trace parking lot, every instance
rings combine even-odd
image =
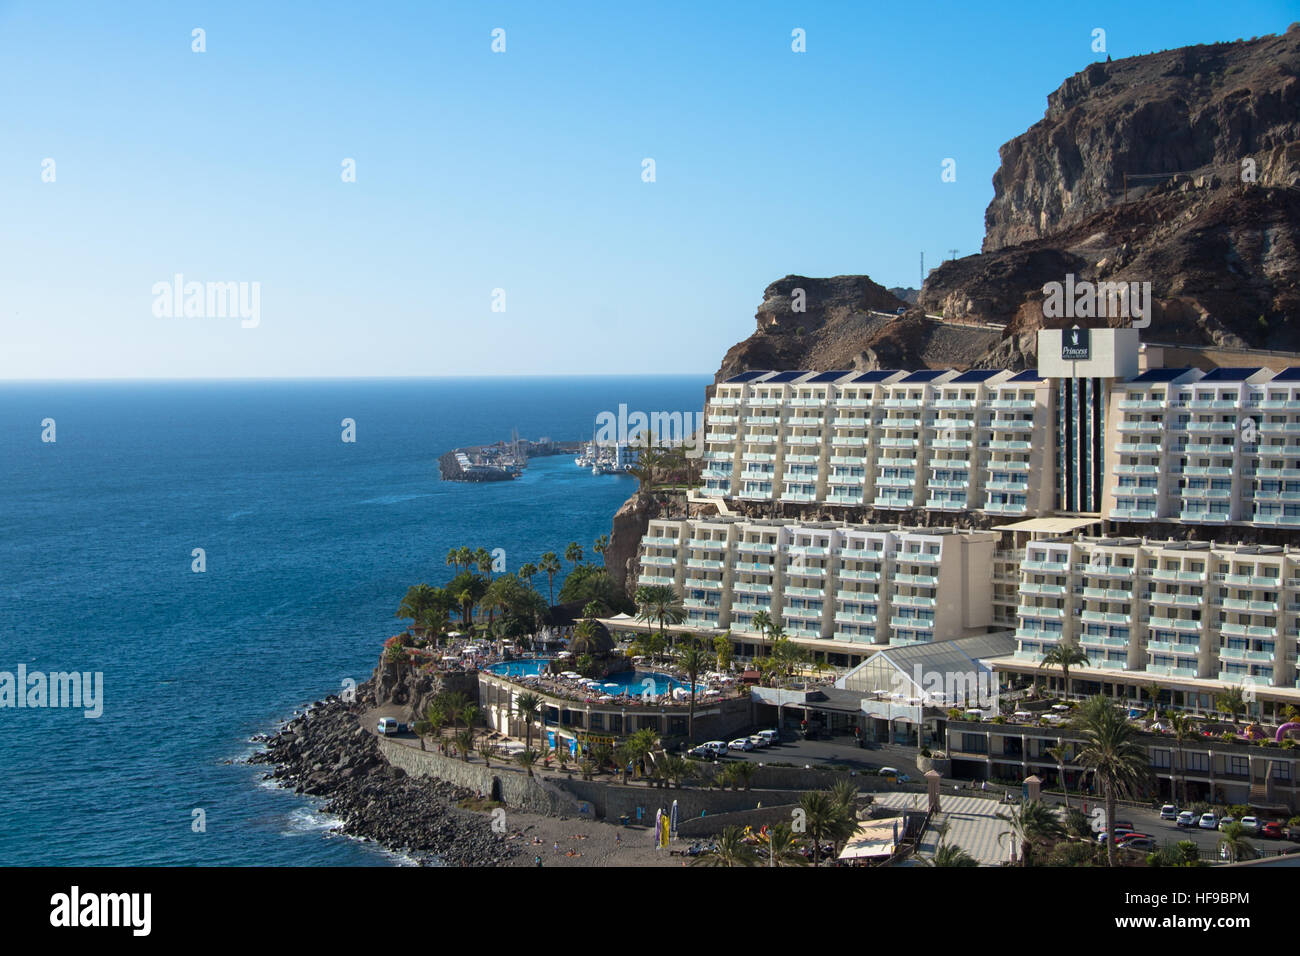
[[[847,766],[860,772],[874,772],[884,766],[894,767],[914,780],[921,778],[916,766],[916,748],[892,744],[872,744],[860,749],[852,737],[840,736],[827,739],[805,740],[788,734],[780,744],[747,752],[730,750],[722,762],[745,760],[763,764],[782,763],[815,769],[829,765]],[[1137,831],[1152,836],[1158,845],[1191,839],[1202,851],[1215,852],[1221,835],[1218,831],[1179,827],[1172,821],[1160,819],[1158,809],[1122,805],[1116,814],[1119,820],[1131,822]],[[1300,849],[1300,842],[1255,837],[1247,837],[1262,853],[1270,855],[1289,849]],[[1087,797],[1082,805],[1078,796],[1072,796],[1070,806],[1091,812],[1098,802],[1095,797]],[[967,786],[970,782],[945,778],[943,783],[948,786]],[[1045,795],[1045,801],[1059,805],[1063,802],[1059,796]],[[999,785],[996,789],[1000,794],[1008,789]],[[1261,823],[1270,818],[1260,817]]]

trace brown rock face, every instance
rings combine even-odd
[[[610,577],[619,588],[630,597],[635,592],[639,569],[638,549],[642,538],[648,529],[650,520],[660,513],[660,506],[655,499],[637,494],[628,499],[615,514],[607,548],[603,556],[606,569]]]
[[[1240,42],[1188,47],[1105,63],[1094,63],[1065,81],[1049,98],[1045,118],[1001,148],[1001,166],[993,180],[995,195],[986,212],[985,253],[1045,237],[1082,223],[1096,213],[1124,201],[1126,173],[1129,199],[1172,174],[1184,174],[1190,182],[1214,176],[1223,186],[1241,181],[1242,160],[1254,159],[1258,184],[1290,187],[1300,182],[1300,167],[1293,152],[1300,141],[1300,28],[1294,24],[1285,35]]]

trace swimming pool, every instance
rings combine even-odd
[[[625,693],[633,696],[660,695],[686,685],[664,673],[632,670],[609,675],[599,681],[599,688],[592,688],[612,696],[617,696]],[[486,670],[496,675],[516,678],[541,675],[549,664],[550,660],[533,658],[498,663],[486,666]],[[697,690],[703,690],[702,686],[697,685]]]

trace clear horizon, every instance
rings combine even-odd
[[[374,13],[288,2],[271,10],[245,2],[176,7],[150,0],[124,11],[82,2],[57,7],[0,0],[0,76],[6,80],[6,149],[0,159],[7,225],[0,247],[0,277],[7,292],[0,324],[0,381],[38,381],[557,376],[634,373],[650,363],[667,373],[712,375],[730,346],[750,336],[764,287],[785,275],[867,274],[885,287],[920,285],[920,264],[978,252],[1000,146],[1042,119],[1048,94],[1089,62],[1285,31],[1300,13],[1280,0],[1249,5],[1100,3],[1082,11],[962,5],[868,11],[823,4],[659,4],[651,17],[580,3],[546,11],[511,2],[476,10],[395,2]],[[185,283],[199,283],[198,312],[245,304],[239,315],[168,316],[187,299]],[[505,29],[505,52],[492,52],[494,29]],[[942,181],[942,163],[955,159],[956,181]],[[793,30],[804,30],[806,52],[792,51]],[[1095,29],[1105,30],[1106,52],[1093,51]],[[654,159],[654,182],[643,181],[643,160]]]

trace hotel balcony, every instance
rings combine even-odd
[[[872,503],[874,507],[889,509],[909,509],[915,506],[914,497],[912,494],[899,496],[895,496],[878,495],[874,498]]]
[[[1205,595],[1195,595],[1167,592],[1153,591],[1146,597],[1151,604],[1169,607],[1202,607],[1206,602]]]
[[[1075,564],[1075,570],[1094,578],[1122,578],[1129,579],[1134,577],[1136,569],[1132,566],[1094,563]]]
[[[868,624],[875,625],[878,621],[878,615],[874,613],[855,612],[843,611],[837,611],[834,615],[833,619],[835,623],[846,624],[850,623],[855,624]]]
[[[846,491],[832,490],[826,497],[826,501],[833,504],[854,505],[863,505],[865,502],[864,492],[860,489],[853,491]]]
[[[1187,633],[1201,633],[1203,622],[1183,618],[1169,617],[1153,614],[1148,617],[1147,622],[1150,629],[1162,628]]]
[[[1248,625],[1237,622],[1224,622],[1219,627],[1220,634],[1225,637],[1231,637],[1253,639],[1257,638],[1275,640],[1281,636],[1281,631],[1277,625],[1270,627],[1255,625]]]
[[[986,443],[982,443],[980,447],[986,447],[991,451],[1029,451],[1032,447],[1031,441],[1015,440],[998,440],[992,440]]]
[[[671,556],[643,555],[640,563],[644,566],[648,565],[658,567],[675,567],[677,563],[677,559]]]
[[[1093,647],[1105,649],[1127,648],[1130,642],[1128,639],[1094,635],[1082,634],[1077,637],[1078,644],[1083,647]]]
[[[737,543],[736,548],[737,552],[770,554],[776,550],[776,545],[772,543],[757,541],[745,541],[743,540]]]
[[[1300,433],[1300,422],[1288,422],[1282,423],[1265,421],[1257,424],[1257,430],[1265,434],[1295,434]]]
[[[938,565],[940,561],[940,555],[936,553],[901,551],[893,553],[892,558],[896,565],[907,563],[927,565]]]
[[[1188,421],[1183,427],[1190,433],[1207,433],[1230,434],[1235,433],[1238,427],[1235,422],[1201,421]]]
[[[1222,605],[1225,610],[1249,613],[1265,613],[1276,614],[1279,609],[1279,601],[1263,601],[1232,598],[1226,598],[1222,600]]]
[[[752,500],[771,500],[773,496],[773,490],[771,484],[759,484],[747,483],[742,489],[739,496],[743,499]]]
[[[938,576],[929,574],[914,574],[900,573],[894,575],[892,580],[895,584],[909,586],[933,588],[938,586]]]
[[[732,588],[733,592],[745,594],[771,595],[773,592],[773,585],[755,582],[738,581],[733,583]]]
[[[878,570],[872,570],[841,568],[837,573],[838,578],[844,582],[879,582],[882,578],[882,572]]]
[[[1021,568],[1026,571],[1063,575],[1069,573],[1069,564],[1066,560],[1054,561],[1049,561],[1028,559],[1022,562]]]
[[[896,616],[890,618],[890,626],[896,629],[923,630],[932,632],[934,628],[934,622],[932,618],[900,617]]]
[[[923,407],[925,403],[923,399],[919,398],[887,398],[877,403],[881,407],[887,409],[919,409]]]
[[[1057,597],[1065,597],[1068,589],[1065,585],[1030,582],[1024,582],[1019,585],[1019,593],[1042,596]]]
[[[1169,677],[1180,678],[1197,678],[1197,668],[1193,667],[1180,667],[1168,665],[1160,665],[1148,664],[1145,669],[1147,673]]]
[[[706,433],[706,442],[717,443],[729,443],[736,441],[737,433],[734,431],[725,431],[711,430]]]
[[[941,399],[931,402],[931,407],[935,409],[944,410],[972,410],[976,408],[979,403],[974,399]]]
[[[639,585],[658,585],[671,586],[675,584],[673,576],[668,576],[648,574],[643,572],[639,576],[637,580]]]
[[[1115,423],[1115,428],[1122,433],[1163,433],[1167,426],[1163,421],[1122,421]]]
[[[726,566],[725,562],[720,560],[714,560],[696,559],[692,558],[687,560],[685,563],[686,568],[692,570],[723,570]]]
[[[1097,624],[1115,624],[1129,626],[1133,624],[1133,614],[1107,613],[1089,610],[1083,610],[1079,616],[1083,622]]]
[[[987,491],[1023,492],[1027,492],[1029,488],[1029,484],[1027,480],[1016,481],[998,480],[1000,481],[987,481],[984,486]]]
[[[1217,512],[1183,509],[1179,514],[1179,519],[1191,523],[1206,524],[1226,524],[1231,520],[1228,512]]]
[[[1277,658],[1276,651],[1239,649],[1220,647],[1219,652],[1220,660],[1226,662],[1256,664],[1274,664]]]
[[[1200,652],[1199,642],[1147,640],[1145,649],[1150,652],[1169,654],[1177,657],[1192,658],[1198,657]]]
[[[995,418],[986,423],[983,427],[996,432],[1008,431],[1013,432],[1029,432],[1034,430],[1034,422],[1029,419],[999,419]]]
[[[1122,399],[1118,402],[1120,410],[1138,410],[1161,409],[1165,408],[1168,404],[1167,400],[1149,399]]]
[[[1004,459],[994,456],[984,465],[982,470],[989,471],[1022,471],[1027,472],[1031,470],[1030,462],[1026,460],[1012,459]]]
[[[1131,464],[1119,463],[1114,466],[1112,473],[1118,475],[1159,475],[1162,470],[1160,466],[1147,464]]]
[[[936,606],[936,599],[930,596],[916,595],[909,595],[894,593],[890,598],[891,605],[898,607],[909,607],[916,608],[931,609]]]
[[[1288,515],[1279,513],[1267,514],[1257,512],[1253,519],[1253,522],[1260,525],[1294,527],[1300,527],[1300,515]]]
[[[937,417],[926,425],[926,429],[941,431],[966,432],[975,430],[976,422],[969,419],[947,418]]]
[[[1121,454],[1128,454],[1157,455],[1162,453],[1163,447],[1161,443],[1140,442],[1138,443],[1119,443],[1115,446],[1115,450]]]
[[[741,472],[740,477],[744,479],[762,482],[771,482],[775,480],[775,474],[773,470],[744,468]]]
[[[949,438],[945,439],[933,439],[926,444],[932,449],[955,450],[970,450],[974,444],[971,439],[960,439]]]

